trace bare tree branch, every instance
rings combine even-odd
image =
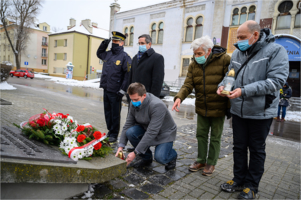
[[[2,23],[6,33],[8,39],[12,49],[15,55],[17,69],[20,69],[21,57],[21,53],[26,49],[30,34],[31,29],[34,25],[36,17],[42,6],[43,0],[1,0],[0,11],[0,19]],[[14,40],[13,42],[11,36],[8,32],[8,28],[13,31],[14,35]],[[6,21],[11,21],[13,24],[6,24]]]

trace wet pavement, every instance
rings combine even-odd
[[[219,189],[220,184],[232,178],[233,174],[232,137],[231,120],[226,121],[222,136],[220,156],[214,174],[210,177],[202,176],[201,171],[192,173],[188,169],[189,165],[196,159],[197,153],[197,141],[195,136],[196,126],[196,115],[189,114],[194,112],[194,106],[189,106],[185,109],[181,106],[182,113],[172,112],[176,123],[178,126],[177,138],[174,144],[174,147],[178,153],[178,158],[176,170],[165,171],[165,166],[154,161],[151,166],[143,169],[137,169],[129,167],[126,174],[104,184],[93,184],[89,190],[89,194],[93,193],[92,199],[143,199],[147,198],[152,199],[231,199],[236,198],[237,193],[227,193],[223,192]],[[68,113],[81,123],[88,122],[103,132],[106,128],[104,122],[103,104],[99,102],[102,95],[102,90],[98,89],[72,87],[40,80],[11,79],[8,82],[14,85],[18,89],[11,91],[1,91],[1,97],[9,101],[13,102],[13,106],[0,106],[1,110],[1,126],[11,126],[12,121],[18,123],[26,120],[33,115],[42,112],[42,108],[46,108],[52,111],[57,110],[63,113]],[[267,158],[265,164],[265,172],[261,181],[259,191],[259,199],[300,199],[300,143],[282,139],[277,136],[270,135],[267,140]],[[127,107],[122,107],[121,124],[124,124],[127,111]],[[287,128],[290,132],[299,130],[288,124],[281,133],[286,133]],[[73,197],[80,199],[89,195],[82,194]],[[172,106],[172,102],[166,102],[170,110]],[[92,95],[90,99],[85,97],[95,93],[98,97]],[[274,123],[275,127],[282,123]],[[150,148],[154,152],[154,146]],[[283,127],[287,122],[283,122]],[[71,87],[73,90],[66,89]],[[80,91],[73,93],[72,91]]]

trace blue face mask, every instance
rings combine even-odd
[[[134,107],[138,107],[142,104],[141,101],[133,102],[131,99],[132,104]]]
[[[195,57],[196,62],[199,64],[203,64],[207,61],[206,60],[205,56],[201,56],[199,57]]]
[[[245,51],[251,47],[252,45],[253,44],[249,45],[249,40],[253,35],[248,39],[240,41],[237,42],[238,47],[241,51]],[[253,39],[252,44],[254,40],[255,39]]]
[[[143,53],[146,51],[147,51],[146,45],[139,45],[139,51]]]

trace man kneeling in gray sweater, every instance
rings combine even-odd
[[[139,83],[132,83],[129,87],[127,92],[131,100],[130,107],[126,122],[123,128],[119,143],[119,147],[116,154],[116,157],[119,152],[123,150],[129,140],[135,149],[133,152],[129,153],[126,160],[128,166],[138,154],[142,158],[132,166],[138,168],[150,165],[153,159],[151,150],[148,148],[151,146],[156,146],[154,156],[156,161],[164,165],[167,170],[175,168],[176,164],[177,154],[173,148],[173,142],[176,138],[177,127],[172,117],[165,104],[158,98],[150,93],[146,93],[146,90],[143,84]]]

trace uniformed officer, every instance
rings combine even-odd
[[[119,32],[113,31],[112,34],[112,47],[110,51],[106,51],[111,39],[106,39],[102,42],[97,51],[97,57],[103,61],[103,67],[101,79],[100,84],[100,88],[104,89],[103,99],[104,103],[105,118],[107,126],[108,131],[109,142],[115,142],[118,136],[120,127],[120,120],[121,104],[122,98],[126,92],[128,87],[129,72],[131,67],[131,58],[124,51],[123,47],[126,36]]]

